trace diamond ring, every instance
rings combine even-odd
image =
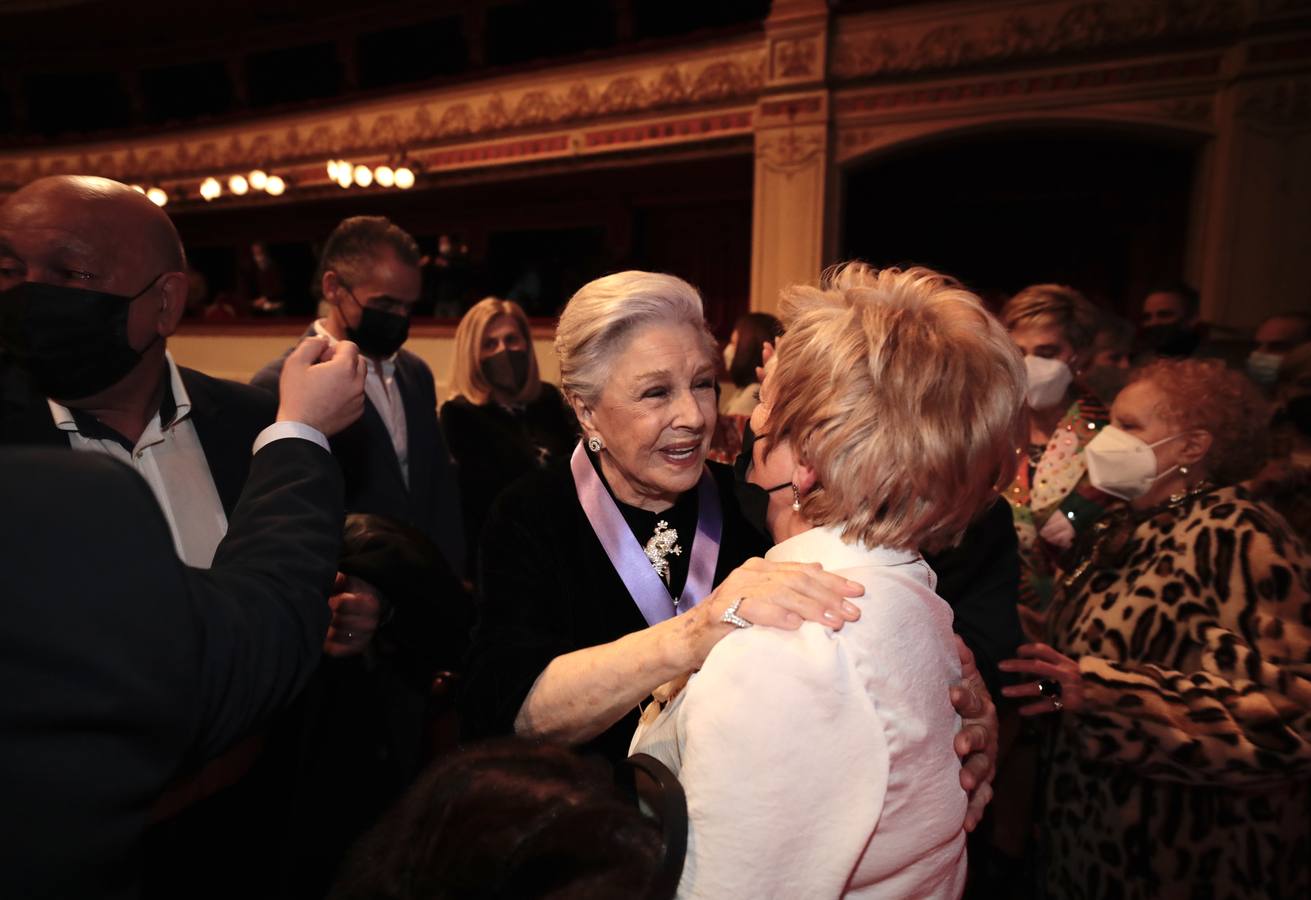
[[[738,628],[744,628],[751,627],[752,623],[738,614],[738,610],[742,603],[747,598],[741,596],[727,608],[719,620],[723,623],[732,625]]]
[[[1063,688],[1061,682],[1051,679],[1043,679],[1038,682],[1038,692],[1040,696],[1048,697],[1054,700],[1058,699],[1062,696]]]

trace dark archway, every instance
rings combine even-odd
[[[854,165],[844,172],[841,243],[843,258],[861,258],[877,265],[920,263],[953,274],[994,304],[1027,284],[1050,281],[1072,284],[1103,306],[1133,317],[1144,292],[1153,283],[1182,276],[1198,146],[1194,143],[1082,128],[959,134],[895,149]]]

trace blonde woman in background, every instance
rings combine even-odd
[[[568,455],[577,440],[577,422],[556,386],[541,381],[527,317],[517,303],[489,296],[472,307],[462,319],[455,334],[455,354],[451,375],[451,398],[441,407],[441,421],[451,452],[459,465],[466,526],[471,558],[490,505],[504,488],[517,478]]]
[[[1049,602],[1060,556],[1073,545],[1077,536],[1099,518],[1113,499],[1089,487],[1082,449],[1106,423],[1109,415],[1104,404],[1075,380],[1091,361],[1094,340],[1102,320],[1096,308],[1074,289],[1052,283],[1026,287],[1008,301],[1002,311],[1002,322],[1024,358],[1027,376],[1027,434],[1014,450],[1020,462],[1013,482],[1003,491],[1012,508],[1022,561],[1020,596],[1022,621],[1031,637],[1037,635],[1037,619],[1028,612],[1041,613]]]

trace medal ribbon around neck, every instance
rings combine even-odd
[[[708,468],[704,468],[698,484],[698,523],[692,546],[688,575],[683,591],[676,604],[671,604],[669,592],[593,466],[581,441],[571,457],[571,469],[580,503],[594,532],[637,607],[650,626],[692,608],[710,593],[718,558],[722,533],[722,511],[716,485]]]

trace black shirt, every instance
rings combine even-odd
[[[578,500],[568,459],[524,478],[505,490],[491,509],[482,537],[478,624],[475,630],[461,709],[465,738],[510,733],[516,716],[537,677],[554,658],[573,651],[604,644],[648,626],[594,533]],[[767,546],[741,515],[734,499],[732,472],[725,466],[709,463],[724,513],[720,551],[713,579],[715,585],[750,557],[763,555]],[[616,762],[625,758],[638,718],[636,706],[624,718],[582,748]],[[695,509],[690,529],[695,530]]]

